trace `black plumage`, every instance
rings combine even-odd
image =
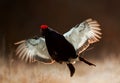
[[[70,63],[70,59],[74,59],[78,57],[76,54],[76,52],[74,48],[71,43],[70,43],[66,40],[64,36],[53,30],[49,28],[45,28],[47,29],[42,29],[43,36],[45,37],[46,45],[49,53],[52,58],[53,59],[57,62],[59,63],[66,62],[69,69],[70,69],[71,75],[72,76],[74,74],[75,70],[74,66]]]

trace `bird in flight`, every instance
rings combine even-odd
[[[78,61],[82,61],[87,64],[91,66],[95,66],[96,65],[88,61],[79,55],[88,48],[90,44],[97,42],[98,42],[101,37],[101,32],[100,25],[97,21],[90,18],[86,20],[72,28],[67,32],[63,34],[61,34],[47,26],[48,25],[41,25],[40,28],[42,31],[42,37],[36,37],[29,39],[23,40],[16,43],[14,44],[19,46],[17,47],[16,51],[16,55],[21,59],[26,61],[31,62],[39,61],[45,64],[51,64],[55,62],[57,62],[61,64],[65,63],[69,69],[70,70],[70,74],[71,78],[73,76],[75,72],[75,68],[74,68],[73,64]]]

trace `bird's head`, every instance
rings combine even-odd
[[[48,26],[46,25],[42,25],[41,24],[40,29],[45,30],[43,29],[48,29]]]
[[[47,25],[41,25],[40,27],[40,31],[42,31],[42,35],[45,36],[49,30]]]

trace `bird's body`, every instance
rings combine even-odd
[[[48,30],[47,28],[44,32],[44,30],[42,31],[46,34],[44,35],[45,37],[46,43],[48,51],[51,57],[58,62],[60,62],[60,63],[64,61],[67,62],[69,62],[69,59],[72,59],[77,58],[76,52],[72,44],[67,41],[64,36],[55,31],[48,28]]]
[[[46,41],[45,40],[47,48],[47,49],[49,53],[53,60],[54,60],[59,63],[61,63],[65,62],[67,65],[70,71],[71,75],[72,77],[75,71],[75,68],[74,67],[70,62],[71,59],[74,59],[78,57],[76,54],[76,52],[72,44],[67,41],[64,36],[57,32],[49,28],[47,27],[49,26],[43,25],[41,27],[43,35],[44,36]],[[48,28],[43,28],[46,27]]]
[[[99,26],[100,26],[96,20],[88,19],[78,25],[74,27],[64,34],[63,35],[49,28],[48,26],[44,25],[41,26],[42,32],[42,34],[44,37],[33,38],[25,40],[15,43],[16,44],[20,44],[16,50],[16,55],[20,55],[18,56],[23,60],[31,62],[38,61],[42,62],[46,64],[50,64],[55,62],[62,63],[66,63],[70,71],[70,74],[72,77],[75,71],[75,67],[74,69],[73,63],[74,63],[79,60],[80,61],[82,61],[88,64],[88,65],[92,65],[95,66],[95,65],[89,62],[80,56],[80,54],[88,48],[90,44],[97,42],[101,38],[100,36],[101,34]]]

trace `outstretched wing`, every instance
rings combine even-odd
[[[15,43],[15,45],[19,45],[16,50],[16,55],[18,55],[20,59],[21,58],[23,60],[31,62],[37,61],[35,60],[40,61],[46,63],[52,63],[53,61],[48,53],[47,48],[45,43],[45,39],[41,37],[37,38],[36,38],[24,40],[19,42]]]
[[[101,33],[100,30],[101,30],[99,26],[100,26],[98,22],[96,20],[90,19],[88,19],[86,20],[80,24],[77,25],[70,30],[66,33],[65,32],[64,36],[74,47],[78,55],[82,52],[87,49],[89,45],[98,41],[100,41],[98,40],[102,37],[100,37]]]

